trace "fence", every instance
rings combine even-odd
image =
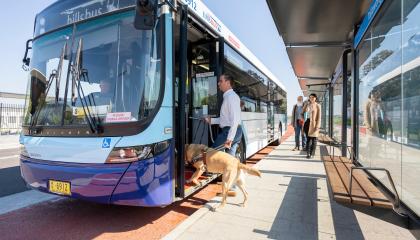
[[[24,112],[24,105],[12,104],[8,104],[0,103],[0,135],[7,134],[17,134],[21,132],[21,128],[23,120]]]

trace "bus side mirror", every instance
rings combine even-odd
[[[32,41],[32,39],[28,39],[30,40],[27,40],[26,44],[26,48],[24,56],[22,61],[23,63],[22,68],[27,71],[30,63],[30,58],[26,56],[28,56],[28,52],[31,48],[32,50],[32,46],[29,46],[29,45]]]
[[[137,0],[136,3],[136,13],[134,21],[134,27],[139,30],[152,30],[154,27],[156,19],[156,14],[158,6],[157,0]]]

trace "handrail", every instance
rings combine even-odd
[[[331,153],[332,151],[332,155],[330,156],[334,157],[335,155],[335,147],[346,147],[348,152],[350,156],[351,161],[354,162],[354,157],[352,149],[352,145],[347,145],[347,143],[343,142],[339,142],[331,138],[333,140],[326,144],[330,147],[330,148],[329,152]]]
[[[353,174],[353,170],[364,170],[381,171],[385,171],[395,195],[395,198],[392,204],[393,204],[393,210],[399,214],[402,215],[406,215],[395,210],[398,209],[400,206],[400,198],[397,191],[393,180],[389,171],[390,170],[388,170],[384,168],[366,167],[362,167],[352,166],[350,172],[350,177],[349,182],[350,180],[349,187],[349,192],[350,200],[352,201],[351,197],[352,187]]]
[[[354,161],[352,147],[351,145],[347,145],[347,143],[339,142],[335,141],[330,144],[329,143],[330,149],[330,153],[331,151],[331,147],[332,149],[332,153],[333,153],[332,155],[334,158],[335,154],[335,147],[343,147],[343,146],[347,148],[348,153],[350,154],[350,158],[352,162]]]
[[[209,132],[210,138],[212,143],[214,143],[213,135],[211,127],[211,124],[206,122],[205,120],[202,119],[204,118],[188,117],[191,119],[196,120],[203,121],[207,123],[208,125]]]

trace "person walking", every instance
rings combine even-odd
[[[317,95],[313,93],[309,95],[309,103],[304,107],[303,112],[307,114],[308,119],[305,123],[305,128],[304,130],[307,134],[307,140],[306,144],[307,158],[314,158],[317,142],[317,138],[319,135],[320,128],[321,124],[321,109],[320,105],[316,102],[317,100]]]
[[[210,118],[208,117],[204,119],[210,124],[219,124],[221,130],[215,140],[212,146],[214,148],[224,145],[230,155],[235,156],[238,147],[242,136],[242,130],[240,125],[241,121],[241,113],[240,98],[233,90],[234,81],[233,77],[229,74],[225,74],[221,75],[218,82],[219,89],[223,92],[223,100],[220,111],[220,118]],[[236,196],[235,188],[234,187],[228,192],[228,196]]]
[[[298,96],[297,101],[293,108],[292,115],[292,123],[294,128],[295,134],[295,147],[292,151],[300,150],[300,139],[302,143],[302,149],[304,149],[306,144],[306,137],[303,131],[304,120],[303,115],[303,98],[302,96]]]

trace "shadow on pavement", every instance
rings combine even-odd
[[[21,167],[18,166],[14,167],[4,168],[0,169],[0,197],[2,197],[16,193],[22,192],[28,190],[24,181],[21,177],[20,168]]]

